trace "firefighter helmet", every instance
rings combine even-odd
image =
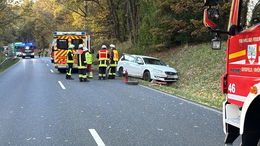
[[[106,45],[102,45],[101,49],[102,48],[103,49],[107,49]]]
[[[87,47],[83,47],[84,52],[85,51],[88,51],[88,48]]]
[[[83,44],[79,44],[79,48],[83,48]]]
[[[72,43],[70,46],[69,44],[69,49],[73,49],[75,47]]]
[[[116,48],[114,44],[110,44],[110,48]]]

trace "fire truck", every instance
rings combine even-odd
[[[24,58],[27,57],[34,58],[35,46],[34,42],[23,42],[22,45],[21,49],[22,53],[21,55],[23,59]]]
[[[53,60],[55,67],[56,68],[57,68],[59,72],[65,72],[67,67],[67,52],[69,45],[73,44],[75,47],[73,51],[75,53],[78,49],[79,44],[83,44],[83,46],[88,48],[89,50],[90,48],[90,36],[85,33],[87,32],[54,32],[53,35],[53,49],[54,53],[53,54]],[[75,54],[74,59],[74,63],[73,68],[76,69],[77,69],[77,59]]]
[[[210,29],[215,36],[212,40],[212,49],[221,49],[220,34],[227,34],[228,36],[226,47],[226,70],[222,77],[222,91],[226,96],[226,100],[223,104],[223,126],[226,137],[224,141],[226,145],[232,145],[239,135],[242,135],[242,146],[255,146],[260,145],[259,138],[260,140],[260,0],[232,0],[228,28],[227,30],[223,30],[219,27],[218,23],[221,18],[218,7],[219,7],[218,0],[204,0],[206,9],[204,11],[204,25]]]

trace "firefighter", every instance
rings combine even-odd
[[[42,49],[40,49],[39,48],[38,53],[39,59],[41,57]]]
[[[78,65],[79,79],[80,82],[88,82],[89,80],[87,78],[86,71],[87,73],[86,60],[86,54],[85,56],[86,50],[83,50],[83,44],[79,44],[79,50],[77,52]]]
[[[71,78],[72,72],[74,61],[74,57],[73,50],[75,46],[74,45],[70,45],[68,50],[67,53],[67,62],[68,66],[67,70],[66,79],[71,80],[73,80],[72,76]]]
[[[86,53],[86,60],[87,68],[88,76],[89,78],[93,78],[93,73],[92,68],[93,58],[92,54],[89,49],[85,49],[87,50]]]
[[[114,44],[111,44],[110,47],[111,51],[110,52],[110,61],[109,74],[108,78],[111,79],[115,79],[116,73],[116,68],[118,63],[119,57],[118,52]]]
[[[101,50],[98,51],[97,57],[99,61],[99,80],[103,79],[104,81],[106,78],[106,70],[108,62],[109,56],[109,52],[105,49],[107,49],[106,45],[102,45]]]

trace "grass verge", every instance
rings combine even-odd
[[[186,98],[190,100],[220,109],[225,98],[221,92],[220,79],[225,70],[225,51],[224,49],[217,51],[210,49],[212,44],[199,44],[201,45],[188,46],[180,48],[176,48],[170,49],[166,51],[147,54],[145,55],[153,56],[161,59],[169,65],[177,70],[179,74],[179,81],[175,82],[168,86],[162,86],[140,80],[137,80],[142,84],[161,91]],[[223,48],[226,46],[223,44]]]
[[[19,61],[19,59],[17,58],[13,59],[12,59],[8,61],[7,61],[1,65],[0,66],[0,72],[1,72],[13,65]]]

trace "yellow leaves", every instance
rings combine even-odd
[[[84,22],[85,22],[84,18],[77,14],[78,13],[73,12],[72,15],[73,21],[72,22],[72,26],[79,27],[84,27]]]

